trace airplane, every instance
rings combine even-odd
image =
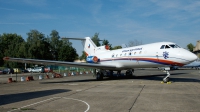
[[[78,67],[89,68],[93,68],[94,70],[94,76],[95,74],[97,80],[102,80],[106,75],[106,74],[108,70],[111,76],[113,75],[113,71],[117,71],[118,74],[120,74],[121,70],[126,70],[126,75],[129,76],[133,76],[134,68],[140,68],[161,67],[165,67],[164,69],[167,75],[163,78],[163,82],[166,83],[169,81],[170,76],[169,69],[170,71],[170,66],[183,66],[192,62],[197,59],[197,56],[189,51],[180,47],[176,44],[172,42],[160,42],[130,47],[114,50],[109,50],[108,46],[105,46],[107,45],[97,47],[91,39],[90,37],[86,37],[84,38],[61,38],[64,39],[68,39],[81,40],[84,48],[84,50],[87,56],[86,61],[87,63],[70,62],[58,61],[47,60],[33,59],[20,58],[4,57],[3,60],[8,61],[26,63],[31,63],[45,65],[50,65],[69,66]]]

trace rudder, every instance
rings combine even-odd
[[[85,41],[83,44],[84,46],[84,50],[87,54],[88,55],[94,55],[95,53],[95,48],[97,47],[93,41],[92,41],[90,37],[85,37],[86,40]]]

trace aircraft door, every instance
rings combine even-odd
[[[157,61],[159,61],[159,55],[157,51],[156,54]]]

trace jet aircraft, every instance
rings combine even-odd
[[[163,78],[163,82],[165,82],[165,83],[169,81],[170,75],[169,71],[171,66],[182,66],[190,63],[197,59],[196,55],[187,50],[182,48],[176,44],[172,42],[160,42],[130,47],[114,50],[109,50],[108,46],[104,45],[104,46],[97,47],[91,39],[90,37],[86,37],[84,38],[62,38],[64,39],[68,39],[81,40],[84,47],[84,51],[86,52],[87,56],[86,63],[71,62],[57,61],[48,60],[32,59],[20,58],[4,57],[3,59],[7,61],[26,63],[30,63],[46,65],[52,65],[69,66],[78,67],[89,68],[93,68],[97,80],[102,80],[104,76],[106,76],[107,71],[109,71],[111,76],[113,75],[113,71],[118,71],[119,75],[121,70],[126,70],[126,75],[128,76],[132,76],[134,71],[134,68],[142,68],[159,67],[163,67],[166,72],[166,76]]]

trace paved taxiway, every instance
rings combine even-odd
[[[172,84],[162,84],[160,83],[165,73],[162,72],[156,69],[136,69],[135,72],[136,77],[132,78],[134,79],[118,78],[112,79],[106,78],[102,81],[96,81],[94,77],[90,74],[84,75],[73,76],[61,78],[48,79],[32,81],[28,82],[21,82],[5,84],[0,83],[0,112],[6,112],[8,111],[13,112],[78,112],[88,111],[89,112],[155,112],[199,112],[200,110],[200,72],[197,70],[183,70],[170,71]]]

